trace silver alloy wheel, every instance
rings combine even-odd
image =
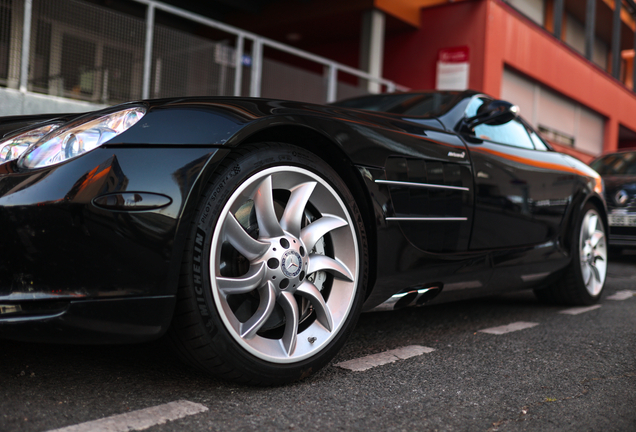
[[[590,208],[585,215],[581,225],[580,240],[579,245],[581,273],[585,286],[589,294],[596,297],[602,290],[606,275],[607,267],[607,248],[606,237],[603,223],[598,213],[594,210]]]
[[[221,212],[214,231],[210,254],[210,275],[212,294],[221,319],[231,336],[247,351],[260,359],[274,363],[293,363],[309,358],[325,348],[341,329],[350,313],[356,294],[359,269],[358,242],[353,222],[347,208],[337,192],[320,176],[308,170],[293,166],[277,166],[257,173],[249,178],[234,191]],[[228,243],[249,262],[249,269],[242,274],[222,275],[222,254]],[[232,307],[232,296],[246,294],[258,299],[258,306],[246,316]],[[252,206],[258,227],[258,236],[248,233],[247,228],[239,222],[241,211],[245,211],[246,203]],[[276,317],[275,309],[282,310],[284,331],[277,335],[267,335],[262,330],[266,324]],[[308,277],[319,272],[328,272],[333,278],[327,295],[313,284]],[[300,325],[302,310],[300,302],[304,297],[308,302],[316,318]],[[282,204],[275,201],[275,191],[287,191],[288,198],[281,215],[277,216],[276,208]],[[316,253],[315,245],[327,236],[330,244],[328,255]],[[307,209],[309,205],[317,214],[307,225]]]

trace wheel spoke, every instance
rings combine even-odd
[[[278,299],[286,317],[286,321],[285,328],[282,340],[283,346],[287,356],[291,356],[295,349],[297,340],[297,333],[299,321],[299,311],[298,306],[293,294],[289,292],[281,292]]]
[[[599,271],[595,265],[591,264],[589,264],[590,270],[591,270],[591,274],[593,275],[595,280],[599,282],[599,283],[602,282],[601,277]]]
[[[589,218],[587,226],[588,230],[588,238],[591,238],[593,235],[595,233],[598,221],[598,217],[594,214],[591,214]]]
[[[281,219],[281,225],[282,229],[287,231],[295,237],[300,237],[302,219],[304,215],[304,210],[309,199],[316,185],[316,182],[309,182],[297,186],[292,189],[291,195]]]
[[[330,310],[326,304],[320,291],[309,281],[305,281],[297,290],[300,295],[308,299],[312,305],[316,313],[318,321],[329,331],[332,331],[333,326],[333,322]]]
[[[310,255],[307,273],[311,274],[315,272],[323,270],[329,272],[335,276],[349,281],[353,281],[353,276],[349,269],[340,261],[324,255],[313,254]]]
[[[588,286],[592,277],[592,272],[589,264],[587,262],[582,265],[582,277],[585,285]]]
[[[257,220],[259,228],[259,237],[276,237],[283,236],[284,234],[276,216],[274,205],[273,196],[272,180],[271,176],[267,176],[259,185],[254,197],[254,201]]]
[[[259,257],[269,249],[269,243],[263,243],[253,238],[249,235],[238,221],[233,214],[229,213],[224,220],[223,231],[227,239],[232,246],[247,259],[251,261]]]
[[[248,293],[262,286],[264,277],[266,276],[265,262],[262,262],[258,265],[252,266],[248,272],[248,273],[240,277],[225,277],[217,276],[216,278],[220,291],[224,296]]]
[[[260,302],[257,310],[254,314],[247,322],[241,324],[240,329],[240,334],[242,338],[250,339],[254,337],[270,316],[274,309],[276,302],[276,293],[273,284],[269,280],[260,290],[259,288]]]
[[[591,239],[591,244],[592,248],[596,248],[599,244],[601,240],[605,237],[603,232],[599,231],[595,231],[592,236]]]
[[[333,230],[347,225],[347,222],[343,219],[339,217],[331,215],[324,215],[301,230],[300,236],[302,241],[309,250],[312,250],[319,239],[329,232]]]

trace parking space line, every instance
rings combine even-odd
[[[146,429],[156,425],[162,424],[188,416],[204,412],[209,409],[205,406],[200,404],[182,400],[143,409],[100,419],[49,431],[51,432],[122,432]]]
[[[626,290],[621,290],[623,291],[618,291],[614,294],[606,298],[607,300],[611,300],[622,301],[632,297],[636,296],[636,291]]]
[[[601,307],[601,305],[592,305],[594,306],[582,307],[578,307],[566,309],[559,312],[561,314],[577,315],[583,313],[591,311],[597,309]]]
[[[491,328],[484,329],[478,331],[481,332],[491,334],[500,335],[533,327],[538,325],[538,323],[526,322],[515,322],[510,324]]]
[[[409,358],[434,351],[436,349],[417,345],[413,345],[366,356],[364,357],[347,361],[336,364],[335,366],[354,371],[364,371],[379,366],[400,360]]]

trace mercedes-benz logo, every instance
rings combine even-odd
[[[299,253],[294,250],[289,250],[282,256],[282,263],[281,268],[284,275],[289,278],[293,278],[297,276],[301,272],[302,266],[302,259]]]
[[[615,198],[615,202],[619,205],[624,205],[628,202],[629,197],[628,193],[624,190],[619,190],[616,194],[614,200]]]

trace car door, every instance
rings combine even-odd
[[[472,131],[460,130],[461,134],[468,147],[474,171],[475,195],[475,204],[472,233],[469,245],[470,250],[505,248],[546,243],[556,238],[561,221],[572,196],[575,178],[571,168],[565,162],[561,154],[551,151],[528,125],[519,118],[500,125],[479,124]],[[475,116],[479,107],[491,99],[484,96],[475,96],[466,108],[465,117],[470,118]]]
[[[398,222],[406,238],[419,249],[430,252],[458,252],[467,250],[472,222],[473,192],[473,178],[465,146],[456,135],[443,132],[427,131],[427,140],[412,144],[414,148],[430,154],[431,158],[405,157],[389,157],[386,162],[386,172],[387,180],[381,182],[388,185],[392,201],[394,214],[386,219]]]

